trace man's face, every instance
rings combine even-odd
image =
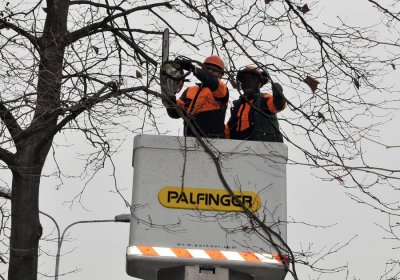
[[[216,68],[218,67],[214,67],[210,65],[206,65],[205,68],[209,73],[219,78],[222,78],[223,76],[223,72],[220,70]]]
[[[253,94],[258,91],[259,88],[261,83],[260,77],[256,74],[251,72],[246,72],[241,74],[239,79],[238,80],[239,84],[240,83],[241,88],[246,95]]]

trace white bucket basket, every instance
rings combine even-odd
[[[206,267],[223,267],[254,275],[256,279],[284,279],[286,272],[283,264],[284,256],[279,255],[279,250],[262,236],[262,230],[254,227],[239,205],[224,188],[218,175],[214,162],[194,138],[186,137],[140,135],[135,137],[133,162],[134,172],[132,202],[132,215],[129,244],[127,251],[127,271],[129,275],[149,280],[156,280],[156,269],[189,265],[200,265]],[[275,231],[286,243],[286,175],[287,145],[280,143],[215,139],[207,139],[213,150],[217,152],[225,179],[237,197],[246,207]],[[272,243],[282,245],[276,237]]]

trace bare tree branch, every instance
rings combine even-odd
[[[373,4],[385,13],[389,15],[394,19],[398,21],[400,21],[399,13],[395,14],[393,13],[389,10],[381,5],[377,2],[373,0],[366,0]]]
[[[1,100],[0,103],[0,119],[3,121],[7,128],[13,138],[20,134],[22,131],[21,127],[19,125],[14,117],[10,111],[4,104]]]
[[[0,188],[0,197],[8,199],[11,199],[11,192],[9,190],[4,188]]]
[[[171,2],[166,2],[162,3],[157,3],[146,5],[141,6],[130,9],[117,14],[106,17],[101,21],[100,22],[94,23],[85,27],[75,31],[69,34],[69,43],[72,43],[95,32],[98,32],[98,28],[99,29],[106,27],[109,22],[113,21],[118,18],[127,16],[128,15],[135,12],[139,11],[146,10],[157,7],[165,7],[170,8],[172,7],[170,3]]]
[[[75,5],[80,5],[85,4],[83,5],[88,5],[101,8],[104,8],[108,10],[117,10],[125,13],[127,11],[124,9],[120,7],[122,6],[111,6],[106,4],[98,3],[90,1],[82,0],[77,0],[73,1],[70,1],[70,6]]]
[[[124,41],[127,45],[131,47],[138,53],[143,57],[149,62],[153,64],[155,66],[157,65],[157,61],[156,61],[145,53],[136,43],[127,36],[121,32],[116,30],[111,30],[111,32]]]
[[[143,91],[151,93],[156,93],[143,86],[125,89],[121,90],[117,89],[117,84],[114,82],[108,82],[96,93],[86,99],[82,100],[82,102],[74,107],[69,108],[69,115],[62,119],[52,131],[51,129],[40,145],[44,145],[45,142],[52,137],[58,132],[67,124],[78,117],[82,113],[91,109],[97,104],[104,102],[106,100],[119,95],[125,95],[130,92]],[[111,89],[110,93],[103,94],[107,89]],[[136,99],[130,96],[130,98],[136,101]]]
[[[27,31],[8,21],[1,18],[0,19],[0,30],[7,28],[14,30],[17,33],[22,36],[26,38],[34,45],[36,49],[39,49],[39,45],[36,37],[31,34]]]
[[[2,148],[0,148],[0,160],[4,161],[9,167],[10,168],[14,168],[12,167],[16,166],[15,157],[16,156],[12,153]]]

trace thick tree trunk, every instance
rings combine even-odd
[[[67,35],[67,23],[69,0],[47,0],[47,15],[42,37],[38,40],[40,57],[37,90],[37,96],[35,112],[31,124],[24,132],[24,137],[14,139],[17,150],[16,157],[17,166],[10,166],[13,172],[12,195],[12,215],[10,245],[10,261],[8,275],[9,280],[37,280],[38,246],[42,231],[39,219],[39,189],[41,172],[54,137],[47,133],[56,127],[60,106],[60,93],[62,78],[63,61]]]
[[[10,258],[8,277],[9,280],[37,280],[37,275],[38,253],[39,240],[42,234],[42,229],[39,218],[39,189],[42,170],[48,153],[50,149],[53,137],[47,138],[47,132],[44,128],[43,130],[23,139],[18,142],[20,149],[15,155],[16,165],[11,168],[13,173],[11,204],[11,217]],[[43,142],[41,141],[46,138],[45,144],[38,148],[38,144]]]
[[[39,219],[39,205],[38,201],[39,195],[40,173],[41,168],[36,167],[31,169],[24,167],[20,169],[20,172],[13,172],[12,193],[12,215],[10,245],[10,262],[8,276],[9,280],[37,280],[38,246],[42,230]]]
[[[10,259],[8,274],[8,280],[37,280],[38,246],[42,231],[39,219],[39,190],[41,173],[48,153],[52,144],[53,136],[47,133],[57,125],[57,114],[53,113],[57,111],[57,105],[59,101],[61,75],[57,75],[53,72],[51,83],[48,84],[48,90],[38,98],[37,106],[42,107],[36,110],[36,119],[32,122],[31,127],[27,129],[27,135],[23,139],[19,139],[16,143],[17,148],[16,159],[17,165],[12,167],[13,175],[11,206],[11,216]],[[58,49],[54,59],[47,60],[51,63],[43,63],[43,69],[57,69],[61,74],[62,64],[62,59],[58,59],[61,55]],[[41,88],[40,84],[50,82],[48,78],[41,79],[43,73],[39,73],[39,84],[38,88]],[[43,110],[43,108],[51,108],[48,110]],[[47,62],[46,58],[41,60]],[[54,79],[54,77],[59,77],[59,79]]]
[[[39,218],[39,190],[41,174],[46,158],[51,146],[52,138],[47,139],[47,131],[44,129],[18,141],[17,146],[19,149],[15,155],[16,166],[11,167],[13,174],[11,204],[11,225],[10,248],[10,260],[8,274],[8,280],[36,280],[37,276],[39,240],[42,234],[42,229]],[[42,139],[46,139],[45,144],[38,147],[38,143],[43,143]]]

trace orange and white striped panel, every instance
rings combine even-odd
[[[260,253],[246,252],[224,251],[215,250],[199,249],[173,248],[160,247],[144,246],[129,246],[127,249],[127,255],[142,256],[167,257],[177,258],[198,259],[223,260],[228,261],[249,262],[260,263],[283,264],[282,260],[283,261],[287,261],[288,258],[273,254]]]

